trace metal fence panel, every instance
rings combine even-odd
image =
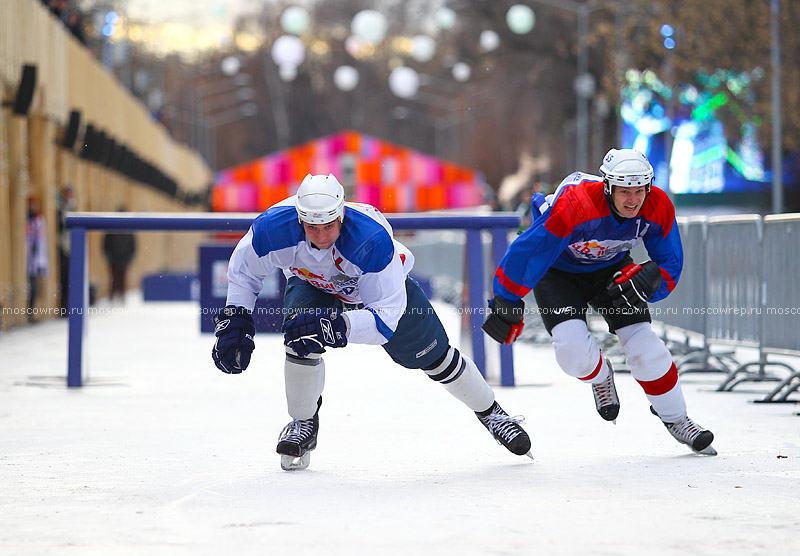
[[[708,341],[719,341],[734,342],[744,345],[758,346],[761,326],[760,317],[761,267],[762,263],[761,246],[762,218],[758,215],[712,217],[708,220],[706,250],[706,275],[707,279],[706,306],[695,309],[706,317],[706,337]]]
[[[678,218],[678,222],[684,253],[684,266],[679,282],[675,289],[666,299],[651,306],[654,320],[692,332],[700,334],[705,333],[705,323],[706,313],[697,309],[707,305],[706,298],[706,254],[705,241],[707,221],[706,217]]]
[[[797,293],[800,270],[800,259],[798,255],[797,246],[800,241],[800,215],[770,215],[764,218],[763,233],[763,271],[764,285],[762,347],[767,350],[783,350],[800,351],[800,298]]]

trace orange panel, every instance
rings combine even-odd
[[[398,212],[398,203],[397,186],[383,186],[381,189],[379,210],[383,212]]]
[[[425,211],[430,209],[429,196],[429,187],[418,187],[416,193],[416,211]]]
[[[352,153],[357,153],[360,148],[360,135],[355,132],[345,132],[345,151]]]
[[[259,210],[263,211],[276,203],[281,201],[288,197],[288,187],[284,185],[278,185],[271,187],[261,187],[258,191],[258,204]]]
[[[375,161],[361,160],[356,163],[356,170],[357,180],[361,183],[373,183],[377,184],[381,182],[381,171],[380,162],[376,160]]]
[[[430,209],[435,210],[445,208],[446,204],[446,199],[445,188],[442,184],[437,184],[430,188],[429,195]]]
[[[293,180],[300,183],[305,176],[311,173],[311,169],[310,158],[303,156],[297,156],[291,158],[291,167]]]
[[[233,173],[234,181],[239,182],[244,182],[253,181],[253,169],[251,165],[244,165],[233,168]]]
[[[457,180],[457,169],[454,165],[450,164],[446,164],[444,167],[444,183],[450,184]]]
[[[212,202],[212,210],[216,212],[225,212],[224,201],[224,188],[220,187],[214,187],[212,190],[211,200]]]

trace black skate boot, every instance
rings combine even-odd
[[[279,441],[275,451],[281,455],[281,468],[288,471],[306,469],[310,461],[310,452],[316,448],[319,423],[318,412],[321,405],[321,396],[317,403],[317,411],[311,419],[293,420],[284,427],[279,436]]]
[[[608,376],[604,381],[598,384],[592,384],[592,391],[597,411],[604,420],[615,422],[620,410],[620,404],[614,384],[613,368],[608,360],[604,358],[604,363],[608,368]]]
[[[531,442],[529,436],[520,425],[525,420],[520,416],[511,417],[495,401],[490,408],[482,412],[476,412],[477,417],[493,436],[497,442],[516,455],[526,455],[532,459],[534,459],[530,452],[531,446]]]
[[[680,442],[690,447],[694,452],[707,455],[717,455],[716,451],[711,445],[715,437],[712,432],[703,428],[691,420],[688,416],[685,416],[673,423],[662,422],[673,437]],[[659,416],[652,405],[650,409],[653,414]]]

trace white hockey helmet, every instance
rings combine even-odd
[[[628,187],[639,187],[644,186],[649,194],[654,174],[653,168],[644,154],[636,150],[630,149],[611,149],[605,156],[600,167],[600,173],[604,180],[604,192],[608,197],[612,194],[613,186]]]
[[[298,215],[299,221],[314,224],[327,224],[337,219],[343,222],[345,197],[344,188],[332,173],[326,176],[307,174],[297,191],[295,204]]]

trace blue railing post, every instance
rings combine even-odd
[[[484,377],[486,373],[485,366],[486,360],[485,355],[484,334],[481,328],[483,321],[479,308],[483,307],[484,285],[483,248],[480,229],[468,229],[467,236],[468,280],[469,318],[472,348],[472,358]]]
[[[71,229],[70,238],[69,289],[68,355],[67,387],[82,387],[83,375],[83,342],[86,328],[88,288],[87,271],[88,262],[86,240],[86,228],[76,227]]]
[[[500,345],[500,358],[501,386],[515,386],[515,378],[513,356],[513,348],[509,345]],[[507,237],[507,229],[503,228],[492,228],[492,247],[494,267],[496,269],[499,265],[507,249],[508,244]]]

